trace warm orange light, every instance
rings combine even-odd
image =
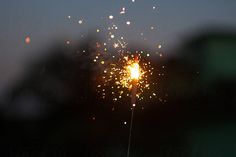
[[[128,67],[130,74],[130,78],[133,80],[138,80],[140,76],[141,72],[140,74],[140,68],[138,63],[132,63],[132,64],[128,66]]]

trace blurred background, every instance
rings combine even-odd
[[[1,143],[0,154],[7,156],[70,156],[96,156],[100,157],[111,156],[125,156],[127,151],[130,111],[130,107],[126,100],[121,101],[115,104],[111,101],[101,100],[94,87],[98,73],[97,67],[92,57],[95,52],[94,44],[98,41],[104,42],[107,38],[107,28],[114,23],[119,27],[115,35],[124,37],[128,43],[128,49],[140,49],[150,51],[153,67],[164,76],[155,75],[151,78],[159,83],[156,92],[159,98],[142,102],[142,105],[138,105],[135,113],[131,152],[131,156],[169,156],[199,156],[204,157],[215,156],[236,156],[236,127],[235,123],[236,93],[236,1],[208,0],[180,0],[175,2],[166,0],[152,0],[148,1],[134,0],[69,0],[13,1],[1,0],[0,5],[0,74],[0,107]],[[120,17],[125,7],[125,15]],[[109,19],[111,15],[113,22]]]

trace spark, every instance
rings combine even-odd
[[[129,21],[127,21],[126,24],[129,25],[132,23]]]
[[[118,43],[114,43],[113,46],[114,48],[118,48],[119,46],[119,44]]]
[[[126,48],[126,47],[128,44],[127,43],[123,41],[123,42],[119,40],[118,41],[122,48]],[[120,38],[123,39],[123,37]]]
[[[83,22],[83,19],[82,19],[77,22],[80,24],[84,23]]]
[[[125,12],[126,8],[124,6],[120,12],[120,14],[125,14]]]
[[[110,37],[113,39],[115,36],[112,34]]]
[[[31,39],[28,35],[25,39],[25,43],[28,44],[31,42]]]
[[[112,14],[111,16],[110,14],[109,19],[113,19],[114,18]]]
[[[66,44],[69,45],[70,43],[69,39],[68,41],[67,39]]]

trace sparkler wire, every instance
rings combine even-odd
[[[127,157],[129,157],[130,153],[131,141],[132,135],[133,123],[134,115],[134,111],[136,104],[135,105],[136,100],[137,86],[137,82],[134,81],[133,83],[131,95],[131,100],[132,110],[130,122],[129,136],[128,143],[127,153]]]
[[[131,142],[132,134],[133,122],[134,112],[134,108],[136,107],[133,107],[132,110],[130,124],[129,136],[128,145],[127,153],[127,157],[129,157],[130,151]]]

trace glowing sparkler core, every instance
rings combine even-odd
[[[138,80],[139,79],[141,74],[140,67],[138,63],[134,63],[130,65],[126,68],[128,69],[130,74],[130,78],[133,80]]]
[[[121,68],[120,77],[120,81],[116,83],[122,85],[122,87],[128,88],[130,91],[134,85],[134,84],[139,86],[140,84],[141,86],[140,82],[143,78],[144,72],[140,65],[139,64],[139,59],[131,58],[130,60],[128,56],[127,56],[122,59],[124,59],[123,62],[124,66],[125,67]]]

